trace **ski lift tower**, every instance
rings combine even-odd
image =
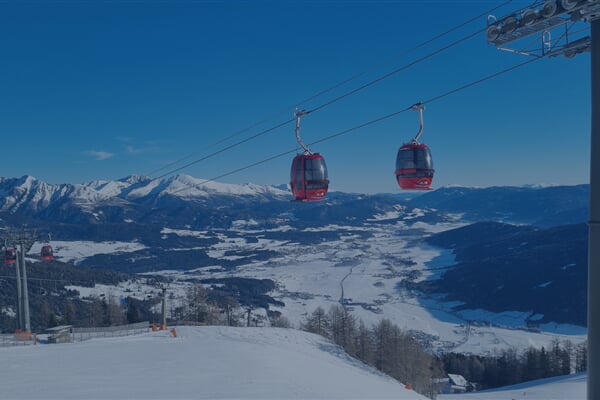
[[[161,313],[162,321],[160,326],[160,330],[166,330],[167,328],[166,306],[166,294],[168,287],[168,285],[160,285],[161,295]]]
[[[17,328],[22,334],[25,339],[29,341],[29,336],[31,332],[28,286],[25,255],[31,248],[36,241],[36,236],[35,232],[31,232],[24,229],[20,232],[14,232],[5,237],[4,240],[7,243],[13,243],[17,245],[16,275],[17,293]]]
[[[553,57],[563,55],[569,59],[582,52],[591,52],[591,133],[590,190],[588,252],[588,359],[587,400],[600,400],[600,289],[600,214],[600,0],[548,0],[540,1],[502,18],[498,19],[493,16],[488,16],[487,40],[499,49],[536,57]],[[534,49],[515,49],[506,46],[515,46],[520,39],[539,35],[541,45]],[[575,26],[589,23],[591,26],[589,34],[582,34]]]

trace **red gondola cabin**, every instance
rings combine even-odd
[[[293,160],[291,171],[291,176],[290,185],[296,201],[318,201],[324,199],[328,189],[329,182],[327,173],[327,169],[324,158],[318,153],[312,154],[297,154]]]
[[[41,251],[41,259],[44,261],[52,261],[53,259],[53,249],[51,245],[43,245]]]
[[[434,173],[432,158],[429,147],[425,144],[413,142],[401,146],[398,152],[396,162],[396,171],[395,171],[397,182],[401,189],[410,190],[430,190]]]
[[[17,257],[17,253],[15,249],[13,248],[9,248],[5,250],[4,259],[4,264],[7,265],[13,265],[16,263]]]

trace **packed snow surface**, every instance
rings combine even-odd
[[[6,348],[0,348],[1,399],[161,399],[426,399],[397,381],[348,356],[343,350],[317,335],[290,329],[264,328],[210,327],[176,327],[177,338],[168,331],[151,332],[136,336],[95,339],[84,342],[61,344],[44,344]]]

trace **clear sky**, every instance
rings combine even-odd
[[[486,27],[486,16],[415,51],[414,47],[505,1],[366,0],[284,1],[0,1],[0,136],[2,140],[1,177],[31,175],[50,183],[81,183],[93,180],[114,180],[133,174],[159,176],[291,119],[296,104],[351,77],[361,76],[300,106],[308,110],[321,108],[302,118],[302,138],[308,144],[433,98],[498,71],[528,60],[526,56],[500,51],[487,43],[484,32],[321,109],[322,105]],[[571,58],[546,58],[426,105],[423,141],[431,147],[435,167],[434,188],[450,184],[473,186],[588,183],[589,179],[590,105],[590,56],[585,54]],[[326,158],[332,190],[369,193],[399,191],[393,174],[397,148],[417,134],[418,114],[410,111],[310,147]],[[291,123],[179,171],[199,178],[213,178],[297,148]],[[293,153],[219,179],[231,183],[283,184],[288,181]],[[494,13],[501,17],[532,2],[514,0]],[[265,122],[230,139],[223,140],[260,121]]]

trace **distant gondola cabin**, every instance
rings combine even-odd
[[[7,265],[13,265],[16,263],[17,257],[17,253],[15,249],[14,248],[10,248],[5,250],[4,259],[4,264]]]
[[[51,245],[44,245],[41,250],[41,259],[45,261],[52,261],[53,259],[53,249]]]

